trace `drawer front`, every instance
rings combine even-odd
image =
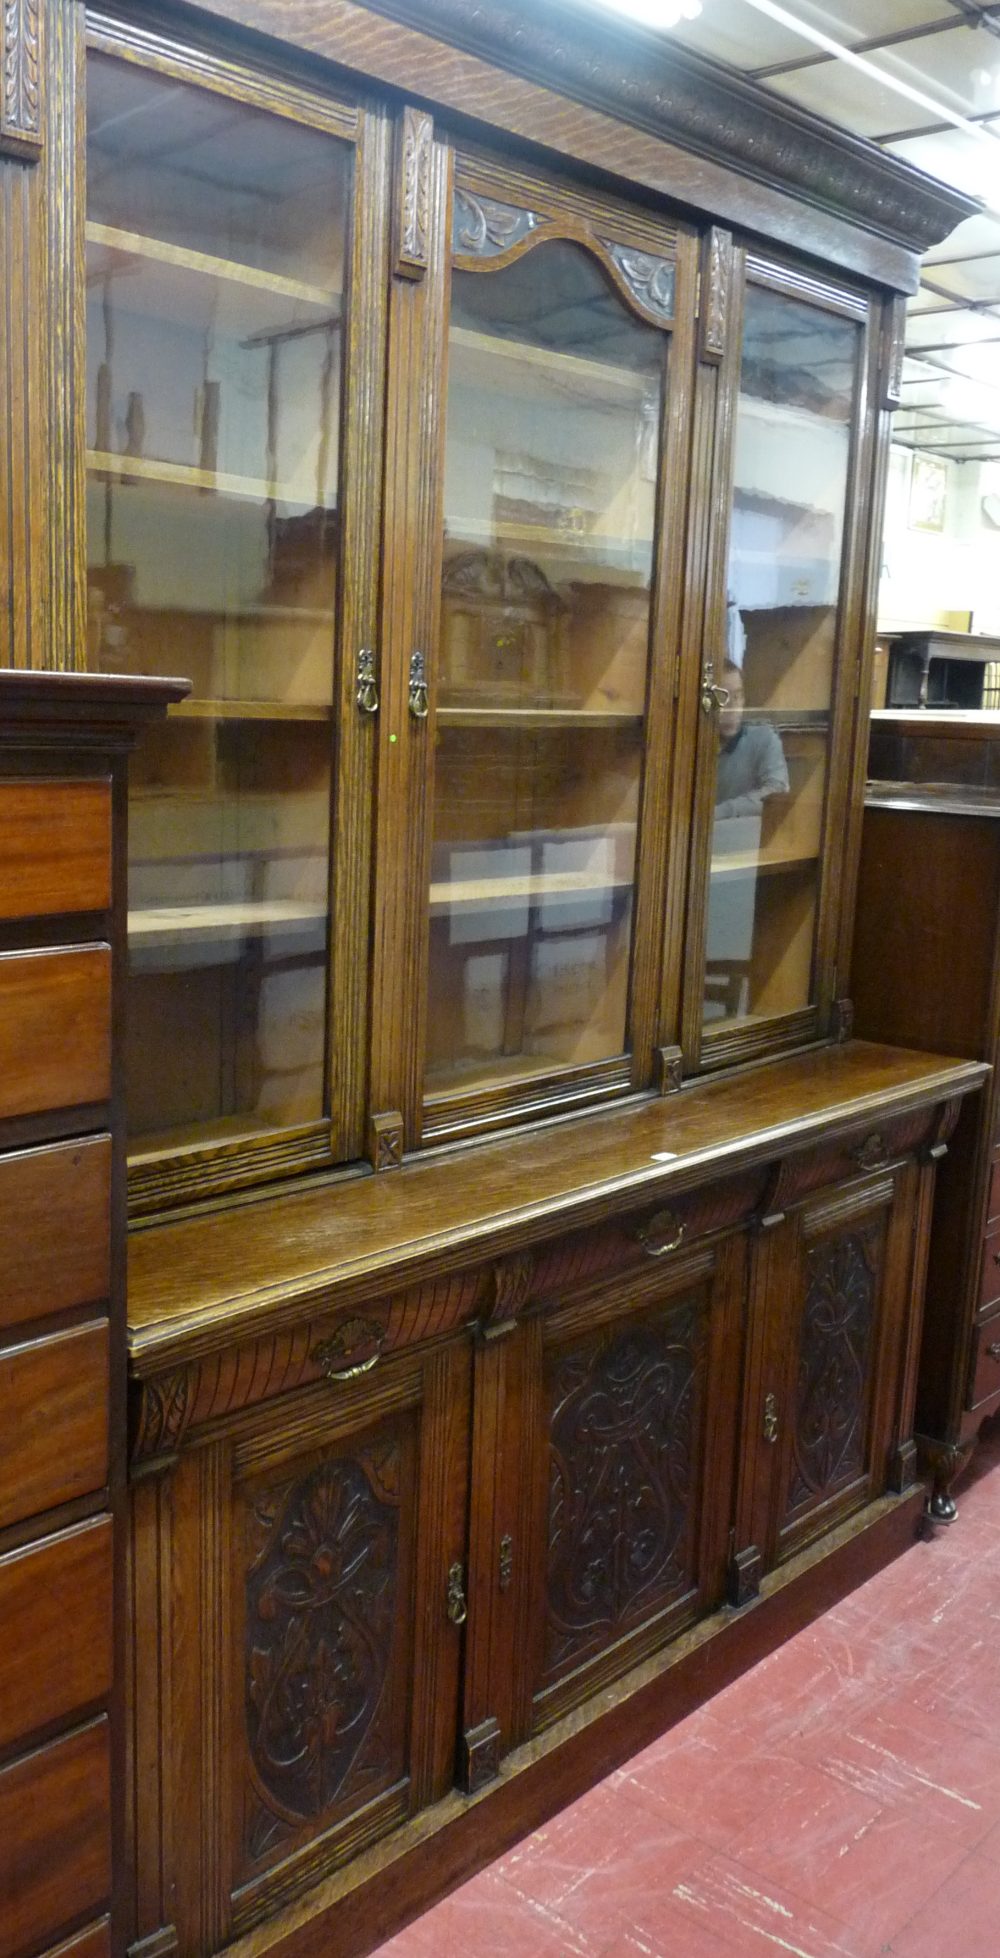
[[[105,1909],[110,1897],[110,1782],[107,1720],[101,1719],[82,1731],[47,1746],[0,1771],[0,1958],[16,1958],[26,1947],[35,1950],[58,1936],[62,1928],[87,1916],[95,1918]]]
[[[0,1242],[3,1246],[3,1273],[0,1279],[0,1327],[14,1325],[77,1306],[105,1301],[109,1287],[111,1151],[110,1137],[103,1137],[0,1157]]]
[[[110,1921],[105,1917],[98,1923],[94,1924],[45,1953],[41,1958],[111,1958]]]
[[[969,1408],[974,1409],[1000,1393],[1000,1312],[975,1328],[970,1378]]]
[[[996,1303],[1000,1302],[1000,1229],[996,1229],[984,1238],[981,1257],[979,1303],[981,1311]]]
[[[0,1558],[0,1626],[9,1627],[14,1635],[0,1638],[0,1749],[56,1721],[65,1720],[108,1695],[112,1681],[112,1526],[109,1516]]]
[[[46,782],[0,782],[0,920],[52,914],[104,910],[111,905],[111,792],[108,780],[82,781],[55,780]]]
[[[0,1351],[0,1527],[28,1518],[48,1508],[102,1488],[107,1478],[108,1394],[108,1327],[102,1322]]]
[[[993,1165],[991,1176],[988,1204],[988,1220],[1000,1220],[1000,1156],[998,1156]]]
[[[106,1100],[110,1089],[110,951],[106,945],[0,955],[0,1118],[16,1117]]]

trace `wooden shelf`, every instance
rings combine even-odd
[[[516,547],[518,554],[527,555],[543,551],[585,561],[603,551],[609,558],[612,552],[631,556],[640,551],[651,560],[653,536],[644,534],[631,537],[616,533],[594,530],[583,531],[567,530],[551,525],[463,518],[460,525],[454,526],[445,518],[445,544],[463,547],[485,545],[490,548]],[[632,569],[630,573],[631,581],[624,588],[635,590],[637,580],[642,580],[642,589],[646,588],[649,579],[643,570]]]
[[[499,903],[513,903],[545,897],[597,896],[633,889],[632,877],[610,877],[585,870],[515,875],[433,882],[430,888],[431,911],[447,912],[457,907],[480,905],[491,907]]]
[[[87,469],[96,474],[216,493],[225,496],[303,505],[311,509],[319,507],[334,511],[337,502],[317,503],[315,496],[311,500],[292,485],[227,472],[206,470],[199,467],[141,456],[129,456],[111,452],[87,449],[86,457]]]
[[[295,900],[271,900],[254,902],[242,901],[135,909],[128,913],[128,933],[130,945],[140,949],[157,944],[170,944],[192,938],[202,941],[225,941],[249,936],[298,930],[327,920],[326,905]]]
[[[169,719],[284,722],[315,722],[328,723],[332,721],[332,706],[315,703],[287,703],[264,700],[240,700],[204,698],[184,701],[169,715]]]
[[[751,873],[770,875],[799,871],[820,861],[816,850],[797,853],[787,851],[775,852],[748,850],[721,854],[712,854],[710,870],[712,878]]]
[[[467,328],[452,326],[449,338],[450,349],[459,351],[461,374],[451,376],[460,383],[468,372],[478,386],[496,384],[497,367],[512,364],[516,367],[519,401],[532,396],[531,381],[536,380],[535,393],[551,393],[552,384],[564,384],[568,394],[577,401],[582,390],[602,400],[610,394],[624,403],[637,402],[654,393],[659,376],[642,374],[607,362],[561,352]]]
[[[454,707],[440,705],[437,710],[437,724],[442,727],[477,729],[481,728],[535,731],[573,729],[583,732],[603,729],[642,728],[644,717],[641,712],[556,708]]]
[[[341,294],[333,289],[298,280],[241,262],[205,253],[144,234],[89,220],[86,225],[86,244],[97,249],[88,257],[88,283],[95,283],[107,275],[128,274],[136,260],[158,267],[167,266],[178,272],[196,275],[199,279],[221,280],[260,292],[332,311],[340,307]]]

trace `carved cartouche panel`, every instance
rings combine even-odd
[[[789,1515],[824,1498],[865,1468],[865,1429],[883,1227],[878,1225],[822,1239],[807,1251],[808,1288],[801,1324],[799,1363],[793,1426],[793,1450],[787,1505]]]
[[[697,1301],[687,1301],[668,1315],[624,1328],[607,1329],[555,1355],[547,1383],[550,1445],[545,1676],[548,1680],[596,1652],[688,1588],[692,1561],[691,1528],[700,1445],[702,1352],[700,1311]]]
[[[310,1825],[309,1833],[363,1804],[400,1777],[405,1765],[401,1740],[393,1734],[391,1676],[401,1586],[406,1584],[399,1501],[412,1465],[400,1434],[386,1434],[352,1454],[326,1459],[296,1479],[248,1492],[246,1512],[246,1665],[245,1704],[248,1769],[243,1856],[251,1867],[269,1858]]]
[[[501,256],[518,245],[546,222],[545,218],[530,210],[517,207],[486,197],[475,197],[463,190],[455,189],[454,201],[452,246],[456,257],[488,258]]]

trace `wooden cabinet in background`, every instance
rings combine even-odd
[[[950,1484],[967,1460],[984,1419],[1000,1411],[1000,1267],[997,1261],[1000,1143],[1000,726],[993,715],[886,712],[873,715],[860,878],[853,988],[859,1032],[933,1050],[942,1039],[954,1053],[990,1062],[994,1072],[988,1088],[965,1107],[946,1162],[942,1163],[931,1241],[925,1328],[917,1401],[917,1437],[936,1478],[930,1512],[944,1522],[956,1515]]]

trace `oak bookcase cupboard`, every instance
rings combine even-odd
[[[136,751],[130,785],[127,1029],[132,1534],[128,1597],[128,1853],[117,1878],[121,1941],[144,1958],[363,1951],[910,1540],[921,1505],[911,1430],[935,1164],[983,1064],[853,1040],[848,995],[881,488],[916,259],[971,207],[903,166],[587,5],[459,0],[241,0],[117,15],[27,0],[4,13],[1,224],[9,274],[2,392],[7,494],[0,531],[11,664],[186,673],[192,688]],[[35,1927],[4,1958],[37,1958]]]
[[[934,1047],[940,1033],[951,1051],[987,1061],[994,1071],[988,1088],[964,1108],[939,1185],[930,1244],[925,1326],[916,1402],[917,1444],[935,1474],[930,1513],[945,1522],[957,1514],[950,1484],[967,1462],[984,1421],[1000,1410],[1000,1140],[996,1069],[1000,1048],[1000,955],[997,943],[1000,890],[1000,722],[993,713],[896,710],[872,715],[853,985],[859,1026],[875,1038],[899,1038],[911,1047]]]

